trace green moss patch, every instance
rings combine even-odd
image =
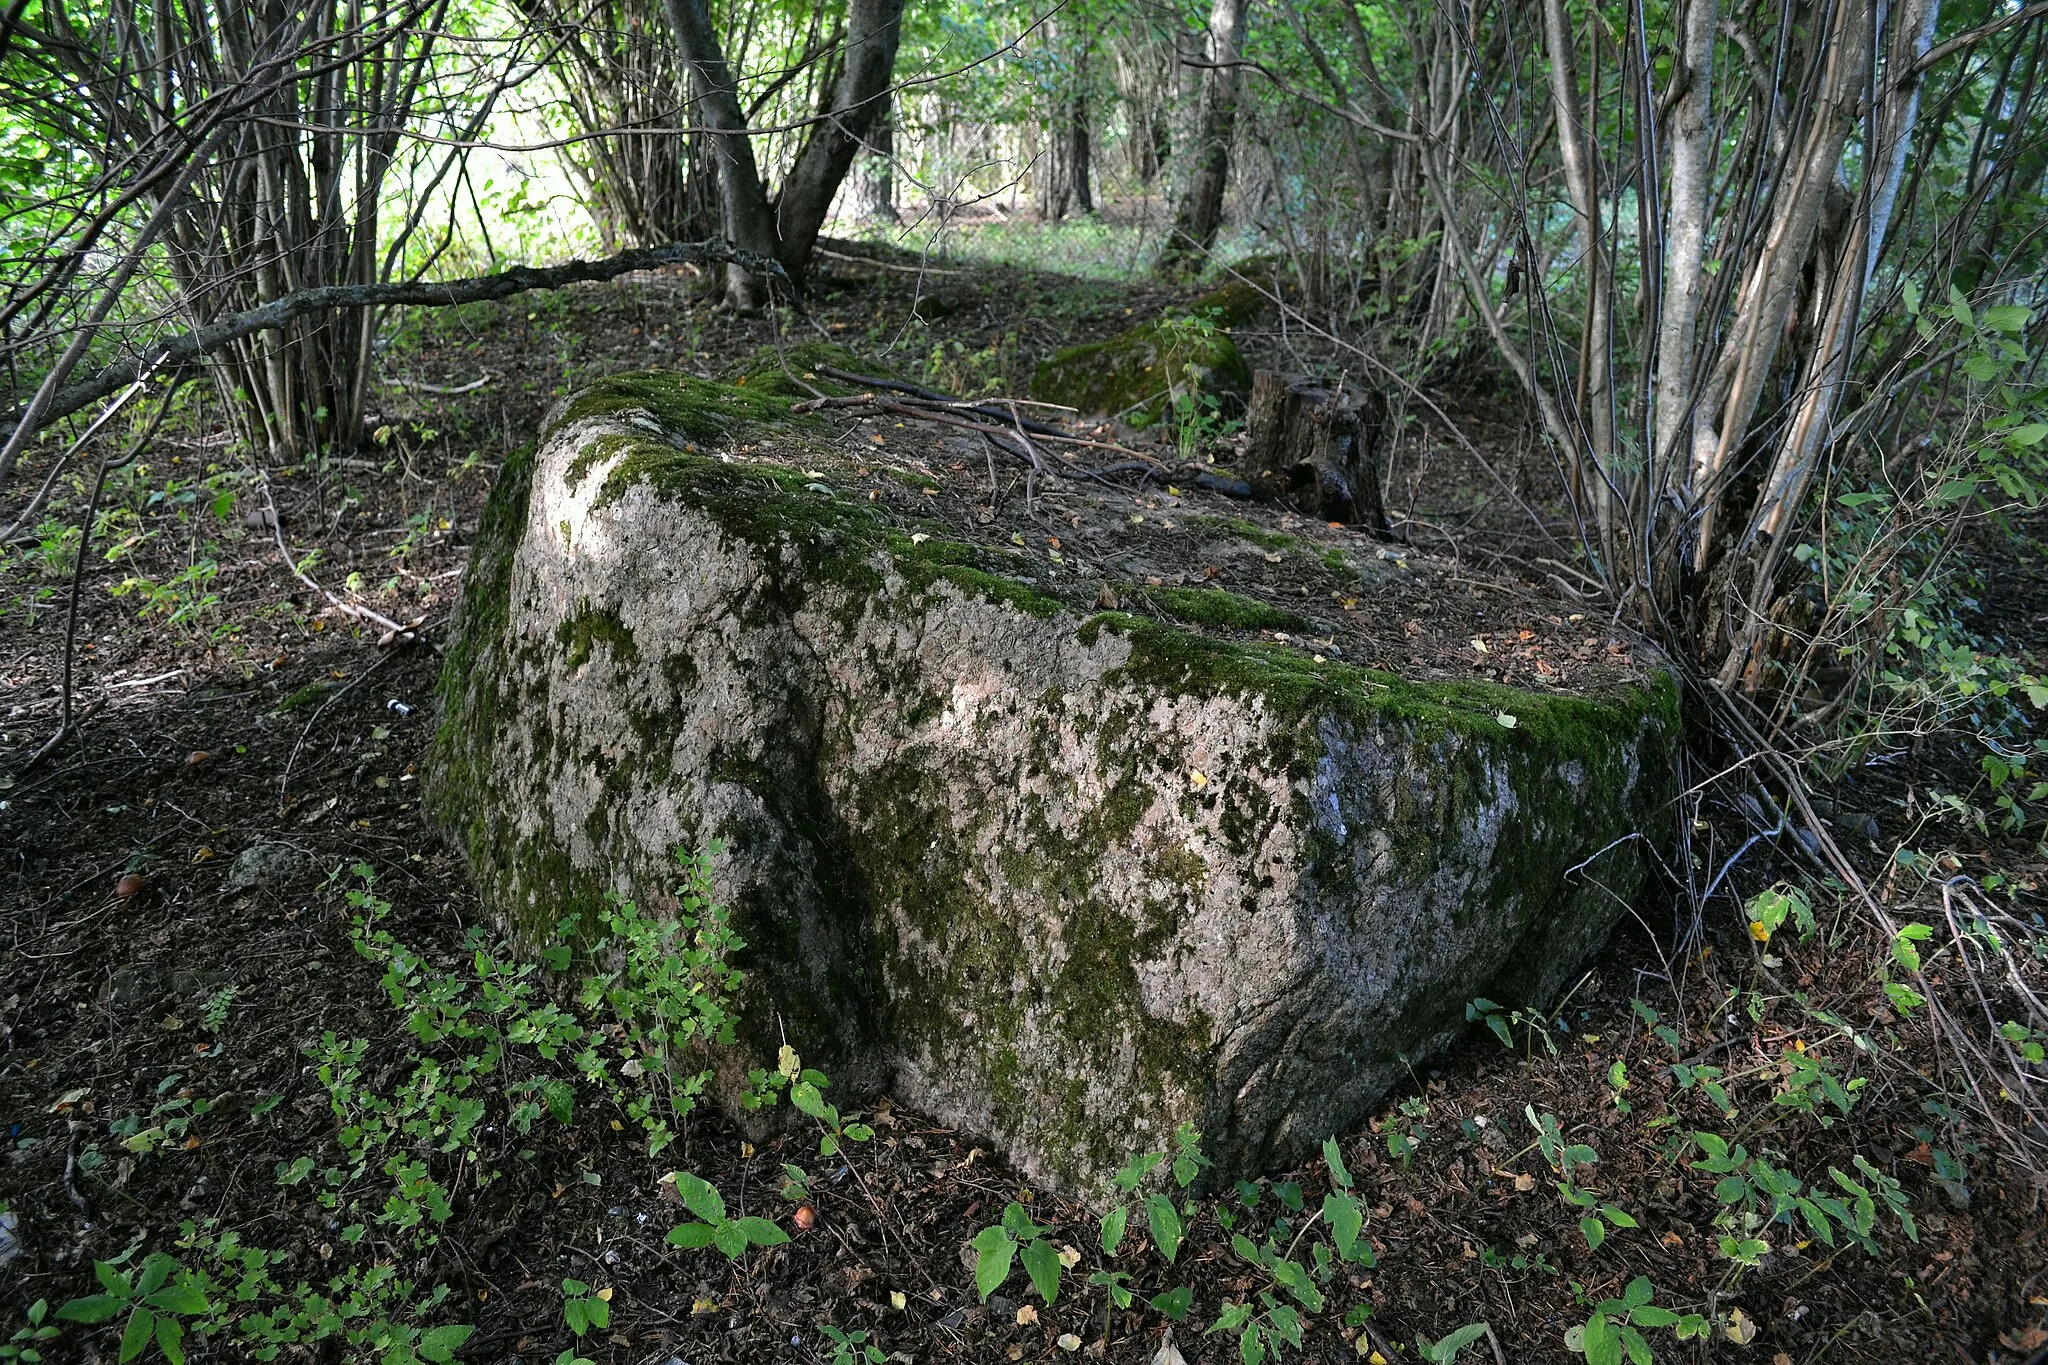
[[[1251,390],[1251,371],[1227,333],[1208,326],[1190,326],[1173,318],[1132,329],[1108,340],[1062,349],[1036,367],[1029,390],[1033,399],[1066,405],[1087,413],[1120,416],[1140,426],[1159,422],[1180,395],[1211,395],[1231,403],[1241,403]]]
[[[1208,588],[1165,588],[1152,590],[1147,594],[1153,604],[1165,614],[1182,621],[1214,628],[1247,631],[1265,630],[1296,631],[1308,629],[1307,619],[1297,613],[1220,589]]]
[[[564,411],[561,425],[603,416],[630,419],[635,412],[647,414],[668,435],[678,440],[715,446],[734,444],[767,427],[801,421],[790,413],[791,398],[787,395],[760,392],[673,373],[645,372],[602,379],[572,398]]]

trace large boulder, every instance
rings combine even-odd
[[[612,891],[658,906],[674,880],[673,850],[724,841],[715,879],[747,947],[749,1041],[764,1056],[785,1036],[847,1091],[878,1091],[992,1138],[1037,1179],[1079,1191],[1192,1120],[1226,1175],[1274,1168],[1361,1119],[1384,1091],[1460,1030],[1470,998],[1545,1001],[1604,939],[1668,833],[1676,693],[1657,671],[1619,672],[1580,695],[1536,694],[1468,680],[1408,681],[1295,646],[1295,611],[1220,592],[1053,582],[992,531],[983,545],[922,531],[884,499],[852,492],[853,464],[821,418],[789,418],[789,399],[688,379],[612,380],[558,408],[533,456],[506,465],[478,536],[445,674],[430,804],[464,846],[485,899],[529,947]]]

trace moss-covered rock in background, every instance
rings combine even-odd
[[[1119,416],[1140,426],[1159,422],[1181,395],[1216,397],[1225,408],[1240,406],[1250,391],[1252,374],[1228,333],[1206,318],[1177,315],[1133,328],[1104,341],[1064,348],[1036,366],[1028,392],[1036,400],[1069,406],[1087,414]]]
[[[1266,619],[1261,603],[1219,592],[1124,595],[1157,615],[1082,611],[1017,580],[1005,548],[910,536],[803,471],[827,438],[800,423],[761,433],[779,399],[699,380],[619,379],[564,404],[530,462],[508,464],[482,524],[448,661],[429,800],[467,852],[482,893],[530,947],[613,891],[659,907],[674,882],[672,850],[723,839],[718,886],[744,939],[751,1044],[767,1057],[784,1036],[848,1092],[879,1089],[998,1141],[1035,1177],[1080,1190],[1192,1120],[1226,1174],[1290,1163],[1363,1116],[1387,1087],[1461,1028],[1466,1000],[1543,1001],[1597,947],[1640,882],[1668,821],[1676,721],[1669,682],[1619,683],[1601,696],[1534,695],[1476,683],[1415,683],[1292,650],[1203,634]],[[787,453],[791,466],[727,461],[701,448],[712,415]]]

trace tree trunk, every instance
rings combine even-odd
[[[1184,269],[1205,256],[1213,246],[1221,223],[1240,80],[1237,63],[1241,60],[1248,0],[1214,0],[1205,52],[1200,119],[1187,186],[1177,210],[1173,230],[1160,262],[1162,270]]]
[[[734,82],[704,0],[665,0],[680,53],[691,75],[694,123],[710,128],[717,169],[724,234],[731,244],[766,257],[779,257],[775,215],[766,198]],[[767,282],[736,264],[727,267],[725,302],[741,311],[757,310],[767,299]]]
[[[1279,500],[1301,512],[1333,522],[1365,526],[1378,536],[1391,537],[1382,500],[1380,454],[1388,426],[1385,399],[1378,391],[1369,392],[1359,408],[1308,382],[1291,382],[1275,372],[1257,371],[1247,412],[1247,474],[1256,493]]]
[[[1092,152],[1089,124],[1089,107],[1085,91],[1077,92],[1071,103],[1068,127],[1068,163],[1069,181],[1074,201],[1080,212],[1091,215],[1095,210],[1090,163]]]
[[[775,254],[792,277],[800,279],[807,268],[820,231],[855,156],[874,121],[888,112],[888,93],[900,37],[903,0],[849,0],[842,71],[833,94],[830,116],[813,126],[779,193],[774,220],[781,240]],[[674,3],[703,3],[699,0],[670,0]]]
[[[856,218],[863,225],[899,225],[900,221],[895,202],[893,167],[894,149],[894,108],[886,100],[871,125],[864,142],[864,152],[859,162],[855,182]]]

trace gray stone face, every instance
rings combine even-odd
[[[610,889],[658,906],[674,880],[673,850],[724,840],[716,882],[748,947],[747,1027],[761,1056],[785,1035],[846,1094],[892,1087],[899,1100],[993,1138],[1035,1179],[1083,1191],[1190,1120],[1226,1175],[1287,1164],[1363,1117],[1382,1093],[1458,1030],[1474,995],[1517,1003],[1548,998],[1603,940],[1648,865],[1631,831],[1662,840],[1676,722],[1668,680],[1616,686],[1600,697],[1537,696],[1479,684],[1414,684],[1275,647],[1229,644],[1156,619],[1063,606],[991,571],[990,554],[902,535],[797,471],[726,463],[660,438],[653,404],[640,414],[568,407],[526,468],[507,467],[478,543],[446,675],[430,802],[467,849],[480,888],[523,942],[536,946]]]

